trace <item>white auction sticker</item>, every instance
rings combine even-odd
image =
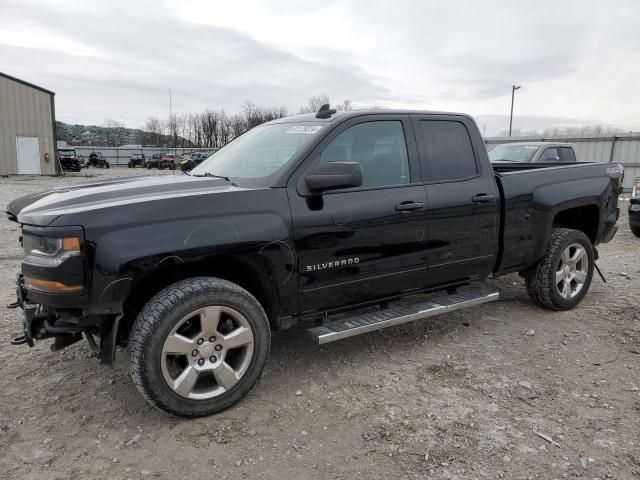
[[[291,134],[307,134],[312,135],[318,132],[323,126],[311,125],[313,126],[298,125],[290,128],[284,133]]]

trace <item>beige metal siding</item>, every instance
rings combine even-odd
[[[51,175],[56,173],[55,164],[55,141],[52,121],[51,100],[52,95],[10,79],[0,76],[0,175],[17,174],[17,160],[16,137],[21,136],[39,138],[41,156],[41,172],[45,175]],[[44,157],[45,152],[49,153],[50,158],[49,162],[45,162]]]

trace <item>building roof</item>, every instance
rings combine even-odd
[[[2,72],[0,72],[0,76],[19,83],[24,85],[38,90],[48,94],[51,95],[55,95],[55,92],[53,92],[44,88],[28,82],[17,78]]]

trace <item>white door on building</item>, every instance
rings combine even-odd
[[[16,136],[18,170],[18,174],[41,174],[41,169],[39,143],[39,139],[36,137],[26,137]]]

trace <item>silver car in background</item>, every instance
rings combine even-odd
[[[492,162],[551,163],[569,163],[576,162],[575,146],[570,143],[532,142],[514,142],[512,143],[499,144],[488,150],[489,157]]]

